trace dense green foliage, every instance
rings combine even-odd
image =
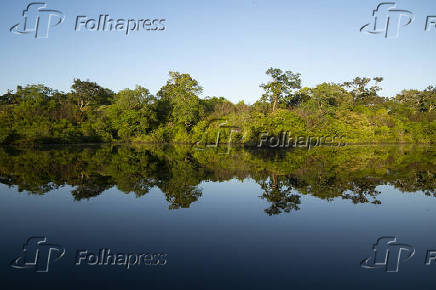
[[[210,148],[206,150],[196,150],[186,146],[179,146],[163,148],[152,145],[119,146],[106,144],[89,146],[58,146],[54,148],[41,148],[37,149],[5,147],[0,147],[0,183],[17,187],[18,191],[40,194],[65,186],[72,194],[75,200],[89,199],[114,186],[126,194],[133,192],[139,197],[145,195],[153,188],[163,193],[169,204],[169,209],[187,208],[202,196],[201,182],[220,182],[233,179],[245,180],[252,179],[259,185],[260,197],[270,203],[264,211],[269,215],[297,210],[304,206],[301,196],[309,195],[330,201],[337,198],[349,200],[355,204],[366,203],[380,204],[378,185],[390,185],[403,192],[415,193],[419,191],[427,195],[436,196],[436,160],[435,147],[410,145],[374,146],[318,147],[310,150],[302,149],[280,150],[238,149],[233,146],[227,155],[225,148]],[[259,197],[259,192],[252,193]]]
[[[255,104],[247,105],[242,102],[234,104],[222,97],[200,97],[203,88],[188,74],[170,72],[168,81],[154,97],[146,88],[138,86],[134,89],[125,89],[116,93],[93,82],[75,79],[70,92],[65,93],[40,85],[19,86],[14,90],[0,96],[0,143],[7,144],[113,142],[134,142],[204,144],[229,141],[249,145],[256,145],[262,132],[277,136],[282,132],[303,136],[344,136],[346,143],[436,143],[436,87],[429,87],[424,90],[404,90],[395,97],[387,98],[379,96],[381,78],[356,78],[352,81],[341,84],[323,83],[312,88],[302,87],[300,74],[273,68],[269,68],[266,73],[271,77],[270,81],[261,85],[265,92]]]

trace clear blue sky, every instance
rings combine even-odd
[[[241,100],[253,104],[261,94],[259,84],[266,81],[265,70],[272,67],[301,72],[304,86],[312,86],[322,82],[341,82],[349,80],[356,76],[384,76],[383,95],[390,96],[406,88],[424,88],[429,85],[436,85],[436,29],[428,32],[424,31],[426,16],[436,14],[436,0],[408,0],[394,1],[399,9],[406,9],[414,12],[416,19],[411,25],[402,28],[398,39],[386,39],[381,36],[373,36],[358,32],[361,26],[372,21],[372,11],[382,1],[342,0],[321,0],[303,1],[281,0],[231,0],[209,1],[180,0],[130,1],[63,1],[49,0],[47,8],[61,10],[65,15],[65,20],[61,25],[51,28],[48,39],[36,39],[29,35],[18,35],[10,32],[9,28],[22,20],[21,12],[30,1],[3,0],[0,21],[1,52],[0,93],[4,93],[7,89],[15,89],[16,85],[41,83],[65,91],[69,91],[73,78],[89,79],[115,91],[138,84],[148,88],[154,93],[167,81],[169,70],[190,73],[204,88],[203,96],[223,96],[235,102]],[[114,18],[166,18],[166,30],[162,32],[139,31],[126,35],[120,32],[100,32],[74,31],[75,16],[80,15],[97,18],[99,14],[108,14]]]

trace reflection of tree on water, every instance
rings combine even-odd
[[[377,187],[378,182],[374,183],[370,178],[362,179],[353,181],[353,186],[351,190],[346,192],[342,194],[342,199],[350,199],[355,204],[362,203],[366,203],[381,204],[377,197],[381,192],[376,190],[376,185]]]
[[[282,176],[279,177],[272,173],[271,177],[266,180],[258,181],[263,191],[261,198],[266,200],[271,203],[271,206],[264,211],[270,216],[279,214],[283,212],[289,213],[294,210],[298,210],[301,209],[297,206],[301,203],[300,200],[300,196],[296,194],[291,193],[292,189],[286,181],[286,178]]]
[[[106,190],[115,186],[123,193],[135,193],[138,198],[145,195],[153,188],[160,188],[169,204],[169,209],[188,208],[203,195],[199,185],[203,181],[219,182],[234,179],[244,180],[248,178],[254,179],[263,191],[260,197],[270,203],[270,207],[265,210],[266,214],[273,215],[299,210],[301,206],[301,195],[309,195],[329,201],[339,198],[350,200],[354,203],[368,203],[379,204],[377,186],[382,185],[391,185],[404,192],[415,192],[422,191],[429,195],[436,195],[436,156],[432,147],[404,148],[398,147],[357,147],[337,149],[325,147],[307,151],[278,152],[247,150],[236,150],[227,155],[218,154],[214,151],[196,151],[186,147],[159,148],[119,146],[103,146],[90,148],[62,147],[50,150],[19,149],[10,151],[0,147],[0,183],[10,186],[18,186],[17,191],[26,191],[36,194],[41,194],[66,185],[74,187],[72,194],[75,200],[87,199],[97,196]]]
[[[79,179],[76,184],[76,189],[72,190],[72,194],[75,200],[79,201],[83,199],[88,199],[100,195],[104,191],[111,188],[113,185],[110,181],[110,177],[99,175],[92,175],[88,176],[87,174],[81,174]]]
[[[158,186],[161,191],[164,192],[166,199],[170,204],[169,209],[189,208],[192,203],[197,201],[202,195],[202,191],[197,187],[206,177],[210,173],[205,167],[201,166],[189,152],[178,152],[173,155],[174,158],[170,158],[166,160],[165,165],[160,169],[165,169],[163,174],[157,176],[160,180]]]
[[[350,181],[344,184],[335,181],[333,177],[322,178],[318,176],[315,186],[307,183],[302,179],[294,175],[279,176],[273,174],[265,180],[258,181],[264,192],[261,198],[266,200],[272,203],[270,208],[264,211],[269,215],[279,214],[283,212],[289,213],[293,210],[299,210],[299,205],[301,204],[300,195],[296,194],[291,194],[292,190],[333,201],[333,197],[339,197],[350,200],[355,204],[364,203],[381,204],[377,197],[381,192],[376,190],[377,185],[382,184],[370,177],[363,178]]]
[[[201,190],[194,186],[188,185],[184,186],[170,189],[170,191],[166,193],[166,201],[170,202],[169,209],[189,208],[192,203],[197,201],[202,194]]]
[[[436,172],[432,171],[429,169],[419,165],[420,164],[416,164],[415,166],[407,168],[414,174],[411,174],[404,179],[398,179],[393,181],[392,183],[395,187],[400,189],[403,191],[407,192],[424,191],[427,196],[431,196],[432,195],[436,197],[436,190],[435,192],[436,184]]]

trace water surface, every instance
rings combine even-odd
[[[0,242],[0,265],[5,289],[32,288],[102,288],[231,289],[392,289],[432,289],[436,279],[436,263],[425,266],[427,250],[436,249],[436,151],[434,147],[412,146],[366,146],[320,147],[309,150],[285,150],[281,151],[216,148],[198,150],[188,147],[106,146],[59,146],[34,149],[0,148],[0,214],[2,238]],[[166,253],[167,265],[134,267],[75,265],[77,250],[84,249],[96,252],[103,248],[125,253]],[[22,246],[31,236],[46,236],[49,242],[66,248],[65,256],[50,264],[49,273],[39,273],[29,269],[13,269],[8,264],[22,254]],[[373,254],[372,245],[382,236],[396,237],[399,243],[413,246],[416,252],[412,259],[401,263],[398,273],[386,272],[383,267],[371,270],[362,268],[360,262]]]

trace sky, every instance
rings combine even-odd
[[[425,32],[426,17],[436,15],[436,0],[407,0],[395,1],[398,9],[403,9],[413,12],[415,18],[412,23],[401,28],[398,38],[387,39],[381,34],[360,33],[361,26],[373,22],[372,12],[382,1],[364,0],[317,0],[307,1],[279,0],[229,0],[211,1],[189,0],[74,1],[48,0],[46,9],[54,9],[62,12],[65,18],[61,24],[50,27],[48,38],[35,38],[34,33],[16,34],[10,31],[10,27],[23,21],[22,12],[31,1],[11,0],[2,0],[0,23],[0,94],[21,85],[40,83],[64,91],[69,91],[74,78],[88,79],[115,91],[140,85],[155,93],[167,82],[169,70],[188,73],[197,80],[204,89],[202,96],[223,96],[234,102],[242,101],[251,104],[260,98],[262,91],[258,86],[269,79],[264,73],[270,66],[301,73],[303,86],[314,86],[323,82],[339,83],[351,80],[357,76],[384,77],[382,96],[392,96],[404,89],[423,89],[430,85],[436,85],[436,26]],[[97,19],[100,14],[107,14],[114,19],[165,19],[163,31],[132,31],[128,35],[120,31],[88,31],[82,27],[80,31],[74,30],[77,15]]]

